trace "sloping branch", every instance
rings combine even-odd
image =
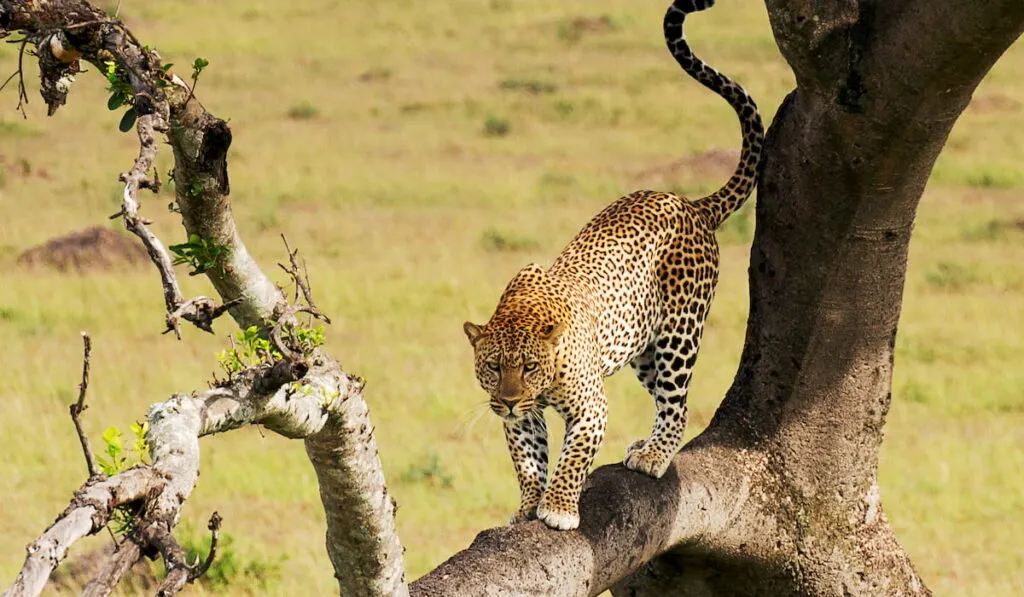
[[[140,508],[131,537],[142,549],[119,552],[91,591],[104,595],[138,554],[154,548],[163,555],[170,572],[160,591],[173,595],[188,578],[188,570],[170,533],[198,477],[200,436],[258,423],[286,437],[304,439],[320,484],[320,494],[328,515],[327,548],[343,595],[398,596],[406,593],[401,545],[394,531],[394,506],[386,488],[367,407],[362,397],[362,381],[347,374],[322,348],[309,351],[284,351],[285,357],[240,371],[212,390],[177,395],[151,407],[148,415],[152,465],[124,473],[94,486],[107,492],[82,504],[75,502],[29,550],[25,566],[8,595],[37,595],[49,573],[76,539],[103,528],[115,508],[129,504]],[[158,54],[139,43],[127,28],[83,0],[51,0],[31,3],[0,0],[0,35],[18,30],[37,50],[44,98],[53,114],[66,100],[81,59],[106,72],[109,63],[130,86],[140,150],[133,167],[120,178],[126,184],[119,216],[142,241],[161,276],[168,328],[178,333],[182,318],[209,332],[212,320],[227,310],[242,328],[256,327],[266,337],[275,327],[300,325],[293,316],[302,309],[290,304],[247,251],[234,223],[228,192],[227,156],[232,134],[224,121],[208,113],[181,78],[164,69]],[[224,304],[219,306],[205,296],[185,301],[178,287],[169,254],[138,213],[138,191],[158,188],[159,180],[152,170],[160,135],[173,147],[176,200],[186,231],[215,249],[196,271],[208,276]],[[141,489],[133,491],[142,475],[147,475]]]
[[[580,500],[581,524],[577,531],[553,532],[538,521],[487,530],[479,534],[471,546],[410,585],[413,597],[515,595],[539,595],[569,597],[599,594],[655,556],[681,543],[692,545],[711,544],[727,530],[752,497],[752,488],[762,482],[765,465],[764,456],[755,451],[741,451],[716,444],[707,437],[690,443],[660,481],[615,465],[607,465],[592,472]]]

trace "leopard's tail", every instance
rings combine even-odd
[[[755,102],[742,87],[710,66],[693,54],[685,38],[683,28],[686,14],[710,8],[715,0],[675,0],[669,8],[664,19],[664,34],[668,48],[680,66],[693,78],[725,99],[734,109],[739,117],[743,139],[739,162],[732,176],[727,183],[714,193],[695,201],[695,205],[705,214],[712,229],[716,228],[730,215],[742,206],[752,192],[755,185],[763,147],[764,131],[761,119]]]

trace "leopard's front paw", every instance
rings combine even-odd
[[[511,525],[519,524],[530,520],[534,520],[537,518],[536,507],[532,507],[524,510],[522,509],[513,514],[510,519],[508,524]]]
[[[647,446],[647,440],[637,440],[630,444],[626,452],[626,456],[623,462],[624,466],[628,469],[643,473],[654,478],[659,479],[664,475],[671,463],[671,456]]]
[[[542,500],[536,511],[537,517],[549,527],[558,530],[569,530],[578,528],[580,520],[577,504],[572,507],[558,507],[550,504]]]

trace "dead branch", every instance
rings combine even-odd
[[[117,549],[96,577],[85,586],[81,597],[104,597],[112,592],[125,574],[139,561],[142,556],[141,548],[136,542],[125,540],[117,544]]]
[[[28,102],[28,98],[26,88],[24,83],[23,62],[23,57],[28,40],[26,37],[22,39],[9,41],[6,43],[19,43],[19,50],[18,67],[16,71],[9,76],[0,86],[0,92],[16,77],[18,78],[18,85],[17,89],[18,99],[18,104],[16,108],[22,114],[23,118],[28,119],[24,107]]]
[[[306,312],[328,324],[332,323],[330,318],[318,309],[312,297],[312,289],[310,284],[308,271],[304,259],[300,267],[298,260],[298,249],[292,250],[288,243],[287,238],[282,233],[281,237],[289,257],[290,267],[280,263],[277,265],[291,277],[296,287],[295,294],[293,302],[298,302],[300,290],[308,308],[310,309]]]
[[[191,583],[204,575],[210,567],[216,556],[220,528],[222,523],[222,517],[215,511],[208,522],[208,528],[211,532],[211,537],[210,550],[205,560],[191,572],[188,582]]]
[[[70,405],[69,410],[74,425],[82,448],[90,480],[100,476],[100,472],[96,465],[89,439],[82,426],[79,415],[86,409],[85,400],[89,380],[91,349],[91,340],[87,332],[82,332],[84,348],[82,377],[79,387],[79,396],[77,402]]]

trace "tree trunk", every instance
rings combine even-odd
[[[579,532],[550,535],[534,524],[485,532],[470,547],[412,585],[412,595],[471,594],[596,595],[612,583],[615,596],[715,595],[930,595],[885,519],[875,473],[889,401],[894,347],[914,214],[929,174],[953,124],[990,67],[1024,29],[1024,2],[1006,0],[970,5],[948,1],[766,1],[777,41],[799,84],[783,103],[768,133],[760,182],[750,268],[750,313],[744,349],[736,379],[708,428],[683,450],[664,479],[653,483],[614,465],[596,471],[581,502],[583,522]]]
[[[778,45],[797,76],[798,88],[786,98],[768,132],[750,266],[750,311],[745,346],[737,377],[707,432],[709,441],[740,445],[765,455],[767,473],[736,523],[732,537],[713,550],[700,545],[676,548],[617,585],[615,595],[901,595],[928,594],[884,518],[876,477],[878,453],[890,400],[894,345],[905,277],[907,254],[916,208],[931,169],[955,121],[970,101],[972,92],[996,60],[1024,29],[1024,3],[1017,1],[967,5],[951,2],[823,3],[767,1]]]

